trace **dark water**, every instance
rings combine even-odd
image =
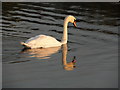
[[[118,36],[119,38],[118,28],[120,18],[118,12],[119,3],[2,3],[2,17],[3,51],[3,87],[6,88],[14,88],[12,87],[19,88],[117,88],[118,86]],[[32,50],[22,51],[23,47],[20,44],[21,41],[25,41],[29,38],[41,34],[49,35],[54,37],[59,40],[61,40],[63,29],[63,19],[68,15],[74,15],[77,19],[77,28],[73,27],[70,23],[68,28],[69,32],[69,37],[68,44],[64,46],[60,47],[45,49],[36,49]],[[74,65],[69,65],[75,55],[77,61]],[[68,64],[64,65],[67,60]]]

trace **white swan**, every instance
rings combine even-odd
[[[25,42],[21,42],[22,45],[28,48],[32,48],[30,49],[35,48],[44,48],[55,47],[63,45],[61,44],[66,44],[68,39],[67,27],[69,22],[73,23],[76,28],[76,18],[74,16],[70,15],[69,15],[65,18],[64,22],[64,26],[63,35],[61,42],[57,41],[54,37],[43,35],[38,35],[29,39],[24,43]]]

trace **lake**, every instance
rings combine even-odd
[[[3,48],[2,51],[3,55],[2,59],[3,75],[2,87],[5,88],[117,88],[118,86],[118,38],[120,35],[118,32],[118,28],[120,24],[119,22],[120,18],[118,12],[119,3],[82,3],[76,2],[78,3],[52,2],[41,2],[43,3],[37,2],[4,2],[2,6],[2,38],[3,42],[2,44]],[[69,23],[68,30],[68,37],[69,35],[68,43],[60,47],[56,47],[43,49],[33,49],[23,50],[23,46],[19,43],[25,41],[31,37],[41,34],[49,35],[54,37],[60,41],[62,37],[63,31],[63,26],[64,18],[68,15],[73,15],[77,20],[77,27],[74,27],[73,24]],[[75,57],[76,62],[72,63]]]

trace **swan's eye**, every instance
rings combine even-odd
[[[76,20],[73,21],[76,22]]]

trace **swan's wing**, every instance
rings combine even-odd
[[[41,39],[46,37],[46,35],[38,35],[34,37],[32,37],[25,42],[26,43],[32,43],[41,38]]]
[[[26,43],[33,48],[37,48],[40,47],[45,48],[50,47],[59,46],[62,44],[54,38],[50,36],[43,35],[39,35],[34,37],[33,37],[29,39],[24,43]]]

